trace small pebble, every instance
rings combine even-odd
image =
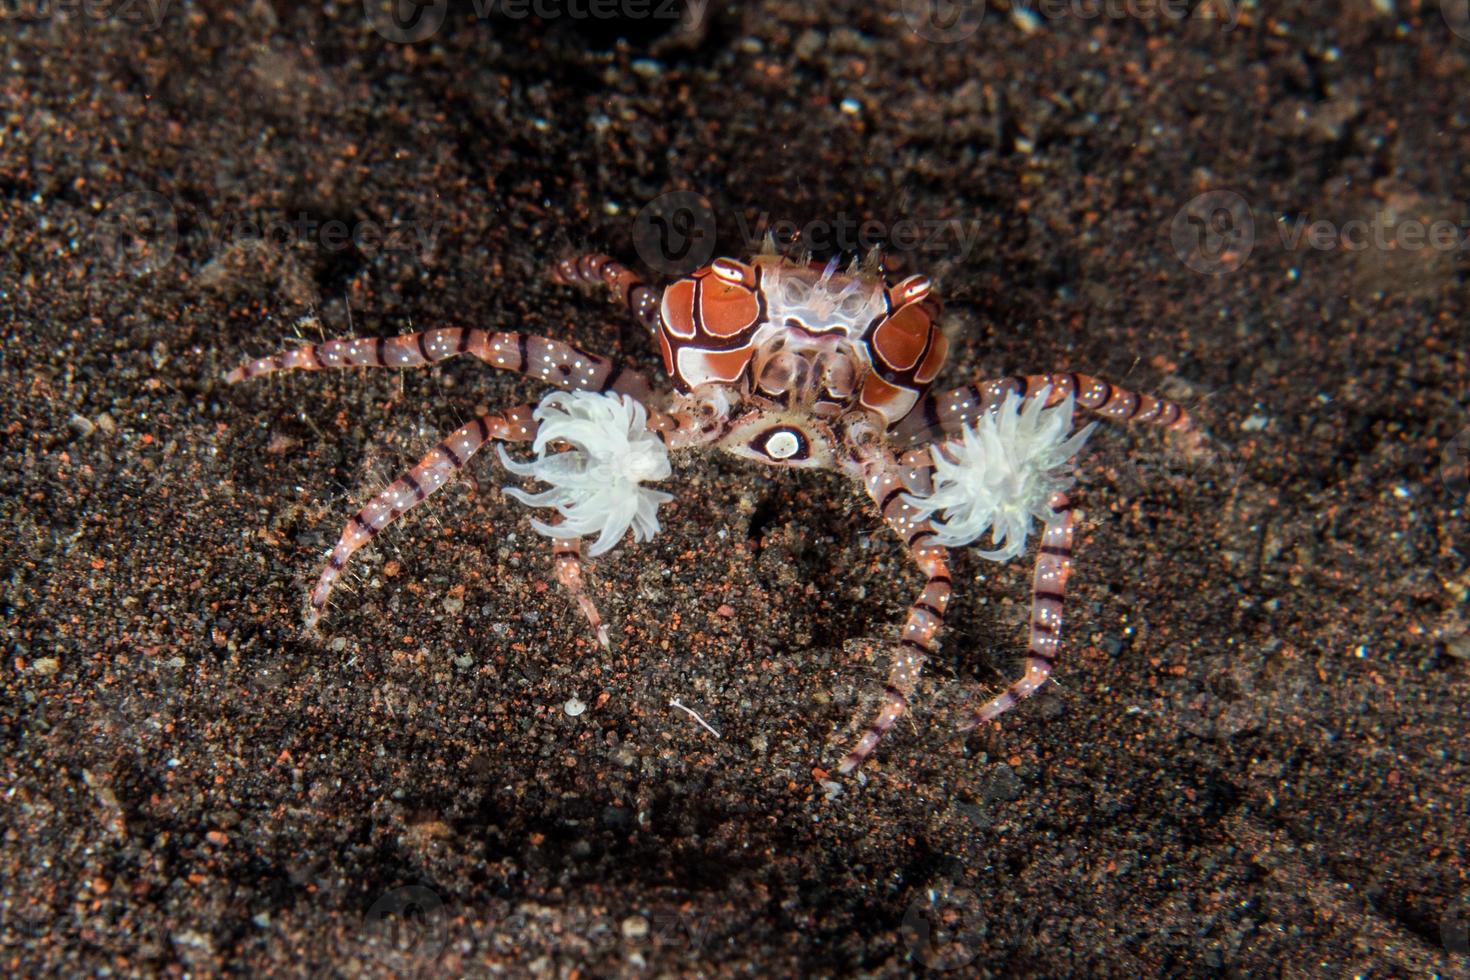
[[[649,931],[649,922],[639,914],[625,918],[621,924],[621,930],[624,937],[630,940],[636,940],[645,937]]]
[[[1446,650],[1449,655],[1461,660],[1470,660],[1470,633],[1463,633],[1446,641]]]

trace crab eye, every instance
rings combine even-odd
[[[903,304],[916,302],[927,296],[931,290],[931,281],[925,276],[914,276],[902,286],[901,295]]]
[[[714,275],[722,281],[731,285],[744,285],[747,278],[745,268],[740,264],[725,258],[719,258],[712,263],[710,268]]]
[[[806,456],[806,441],[800,432],[787,428],[776,428],[765,433],[756,440],[756,448],[770,458],[776,460],[785,460]]]

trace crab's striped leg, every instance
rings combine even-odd
[[[625,266],[605,254],[594,253],[562,260],[555,265],[552,271],[553,281],[566,285],[587,286],[606,286],[614,300],[625,306],[651,333],[656,331],[659,317],[659,294],[640,277]]]
[[[901,462],[889,457],[864,464],[865,491],[878,506],[885,522],[905,541],[911,557],[926,576],[926,583],[917,600],[910,606],[885,688],[882,706],[855,747],[844,757],[837,770],[846,775],[858,767],[907,708],[928,656],[933,652],[951,594],[951,582],[946,549],[932,542],[935,532],[923,514],[903,501],[903,493],[921,489],[932,466],[925,452],[908,453]]]
[[[971,424],[985,413],[997,407],[1011,390],[1023,397],[1049,386],[1048,407],[1074,394],[1077,405],[1114,421],[1152,423],[1174,431],[1188,430],[1192,423],[1186,412],[1176,403],[1147,394],[1136,393],[1090,375],[1065,372],[1060,373],[1004,377],[963,386],[941,393],[930,393],[921,398],[912,411],[893,427],[892,434],[901,444],[936,440],[958,434],[964,425]]]
[[[433,364],[461,354],[469,354],[495,367],[524,374],[565,389],[624,393],[646,403],[653,394],[648,381],[641,373],[559,341],[526,333],[489,331],[476,328],[446,327],[392,337],[339,339],[304,345],[247,363],[231,371],[225,379],[231,384],[274,372],[292,370],[314,371],[363,367],[419,367]]]
[[[995,718],[1040,688],[1049,677],[1058,659],[1066,584],[1072,569],[1073,517],[1071,504],[1064,493],[1055,493],[1047,503],[1058,517],[1047,524],[1042,537],[1033,580],[1029,640],[1025,673],[1004,691],[973,712],[959,727],[966,731]]]
[[[482,416],[454,431],[414,466],[383,489],[348,521],[333,549],[310,597],[306,617],[307,627],[314,627],[325,609],[330,593],[352,554],[369,542],[393,522],[447,484],[472,456],[492,440],[523,441],[534,438],[539,424],[532,417],[533,405],[520,405],[501,413]]]
[[[556,573],[559,582],[576,601],[580,610],[594,631],[600,645],[605,649],[611,648],[608,630],[591,598],[585,592],[582,571],[580,538],[552,538]]]

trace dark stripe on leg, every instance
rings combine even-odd
[[[911,536],[907,542],[908,547],[912,549],[918,541],[926,537],[937,537],[934,531],[926,529],[921,529]]]

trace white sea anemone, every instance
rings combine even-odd
[[[964,425],[960,438],[946,440],[934,447],[933,493],[926,497],[905,496],[905,502],[930,514],[942,511],[942,518],[932,522],[937,532],[935,543],[951,548],[974,543],[987,529],[993,529],[991,542],[998,548],[978,553],[989,560],[1007,561],[1023,553],[1034,516],[1045,523],[1057,519],[1048,502],[1052,494],[1073,484],[1064,468],[1089,437],[1096,422],[1067,438],[1072,425],[1074,403],[1071,395],[1052,408],[1043,408],[1050,388],[1042,388],[1021,408],[1021,398],[1012,390],[999,406],[983,415],[974,425]]]
[[[529,463],[516,463],[497,445],[502,462],[511,473],[550,484],[550,489],[534,495],[513,487],[504,488],[508,496],[532,507],[556,507],[564,520],[553,525],[532,518],[532,527],[545,536],[563,539],[598,534],[587,553],[595,557],[614,547],[631,526],[635,541],[649,541],[659,530],[657,506],[674,498],[670,494],[640,486],[641,482],[663,480],[672,474],[667,451],[660,437],[646,429],[647,411],[638,401],[625,395],[556,391],[542,399],[532,416],[541,424],[532,448],[537,457]],[[547,457],[545,450],[551,442],[565,442],[574,449]]]

